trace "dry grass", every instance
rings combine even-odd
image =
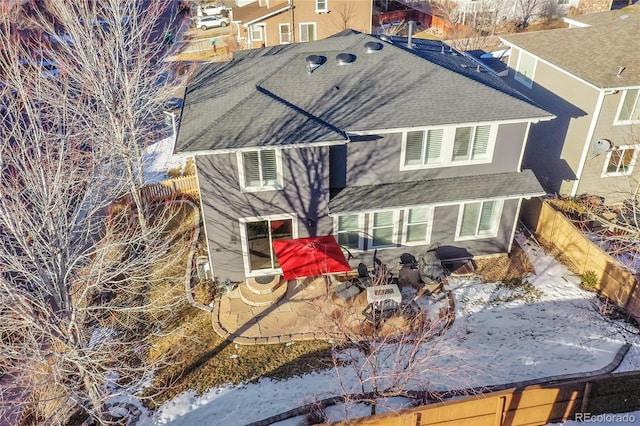
[[[212,329],[210,313],[192,308],[183,314],[181,329],[179,333],[170,333],[158,342],[158,348],[170,352],[174,363],[160,371],[155,375],[154,388],[148,394],[159,392],[158,396],[148,402],[148,406],[153,409],[182,392],[192,389],[202,393],[211,387],[231,383],[249,382],[262,377],[282,379],[326,368],[332,367],[330,345],[325,342],[297,342],[288,346],[284,344],[272,345],[238,346],[222,339]]]
[[[481,276],[483,282],[487,282],[510,281],[516,279],[521,279],[534,272],[533,267],[527,256],[518,244],[514,244],[512,251],[509,255],[504,255],[500,256],[474,260],[477,274]]]

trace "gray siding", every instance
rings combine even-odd
[[[250,217],[261,217],[278,214],[292,214],[297,217],[298,237],[333,234],[332,219],[327,215],[329,196],[329,148],[313,148],[286,149],[282,153],[284,189],[280,191],[271,191],[242,193],[240,189],[236,154],[220,154],[200,157],[196,158],[197,172],[202,198],[202,205],[214,277],[222,281],[228,278],[233,281],[242,281],[245,277],[239,223],[239,218]],[[307,218],[312,220],[311,226],[307,222]]]
[[[492,173],[519,171],[519,164],[526,133],[527,123],[513,123],[511,124],[502,124],[498,128],[492,162],[484,164],[445,167],[406,171],[400,171],[400,165],[402,142],[402,133],[376,135],[352,141],[347,144],[347,186],[371,185],[376,184],[464,176],[471,176]]]

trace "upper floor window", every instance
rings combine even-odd
[[[356,214],[348,215],[338,216],[336,221],[334,233],[339,244],[350,249],[357,249],[361,248],[360,237],[361,222],[360,215]]]
[[[431,226],[433,215],[433,208],[426,207],[409,208],[405,210],[404,218],[403,243],[407,245],[413,245],[429,243],[431,235]]]
[[[502,211],[503,201],[492,200],[480,202],[462,204],[459,213],[456,236],[456,240],[466,240],[480,238],[496,237]]]
[[[638,152],[637,147],[619,147],[609,152],[606,158],[602,177],[627,175],[631,174],[637,158]]]
[[[482,126],[468,127],[462,127],[456,128],[453,151],[452,161],[463,161],[483,159],[488,158],[488,150],[491,126],[487,125]]]
[[[242,152],[238,154],[240,177],[240,184],[241,188],[248,191],[275,190],[282,188],[281,152],[272,149],[270,150],[265,150]]]
[[[279,24],[279,32],[280,44],[286,44],[291,43],[291,35],[290,26],[287,22],[283,24]]]
[[[316,41],[316,23],[300,23],[300,42]]]
[[[453,128],[433,129],[406,132],[401,155],[401,170],[409,170],[421,168],[440,167],[447,165],[458,165],[465,164],[486,163],[491,161],[495,137],[495,130],[498,126],[486,125]]]
[[[316,0],[316,12],[327,12],[328,10],[328,4],[327,6],[328,0]]]
[[[531,88],[533,84],[533,79],[536,63],[535,57],[528,53],[520,50],[518,57],[518,62],[516,68],[515,75],[515,79],[526,86]]]
[[[620,104],[616,120],[616,123],[623,124],[631,123],[640,121],[640,89],[628,89],[625,93]]]

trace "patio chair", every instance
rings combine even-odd
[[[336,296],[342,300],[346,302],[352,299],[360,294],[364,290],[364,286],[360,284],[357,280],[351,280],[347,281],[341,282],[337,284],[333,291]]]

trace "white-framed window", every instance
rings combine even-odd
[[[264,37],[264,32],[265,28],[264,24],[255,24],[257,25],[252,25],[250,31],[250,35],[251,41],[263,41]]]
[[[483,125],[481,126],[475,126],[457,127],[455,133],[453,150],[451,162],[479,160],[488,158],[488,150],[491,133],[491,125]]]
[[[492,200],[490,201],[475,202],[460,204],[455,241],[496,237],[502,212],[503,204],[503,200]]]
[[[350,215],[341,215],[336,217],[334,221],[334,233],[339,245],[343,246],[349,249],[356,250],[363,248],[362,233],[361,231],[363,227],[363,216],[359,214],[352,214]]]
[[[475,125],[460,127],[450,127],[404,132],[401,153],[401,161],[400,170],[410,170],[448,166],[487,163],[491,162],[497,131],[497,125]]]
[[[241,189],[245,191],[252,192],[270,190],[279,190],[283,188],[281,151],[273,149],[258,150],[237,152],[238,161],[239,177]]]
[[[404,166],[422,166],[430,164],[438,164],[442,162],[442,148],[444,136],[444,129],[428,129],[430,130],[411,131],[407,132],[405,143],[406,149]]]
[[[520,50],[519,52],[517,65],[515,71],[515,80],[530,88],[532,87],[533,83],[534,74],[536,65],[536,58],[532,55],[524,51]]]
[[[299,23],[300,35],[300,42],[316,41],[316,23]]]
[[[602,177],[624,176],[632,173],[638,154],[638,146],[623,146],[608,152],[605,162],[602,174]]]
[[[328,10],[328,0],[315,0],[316,8],[316,12],[327,12]]]
[[[629,89],[625,91],[620,103],[616,117],[615,124],[628,124],[640,122],[640,89]]]
[[[291,43],[291,35],[290,24],[286,23],[282,23],[284,24],[279,24],[279,36],[280,44],[287,44]]]
[[[403,237],[402,241],[403,245],[417,245],[430,243],[433,217],[433,207],[412,207],[404,210]]]
[[[241,240],[245,272],[246,276],[254,276],[275,274],[279,274],[282,272],[273,248],[272,242],[276,240],[297,238],[297,220],[295,214],[283,214],[261,217],[239,218]]]
[[[374,212],[369,214],[369,230],[368,235],[369,239],[368,248],[371,249],[386,247],[395,246],[397,242],[397,229],[399,220],[398,211],[386,211]]]

